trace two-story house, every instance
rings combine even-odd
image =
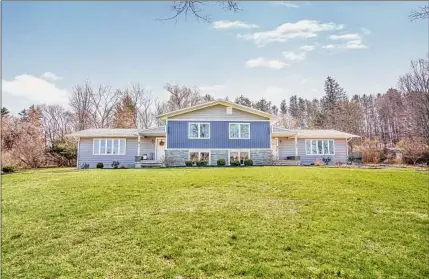
[[[248,158],[252,159],[255,165],[264,165],[271,164],[274,160],[283,164],[298,164],[307,165],[315,160],[330,157],[332,163],[339,162],[346,162],[348,155],[348,139],[359,136],[332,130],[292,130],[272,126],[275,116],[255,109],[226,101],[218,100],[159,115],[158,118],[166,122],[164,126],[142,130],[138,129],[90,129],[77,132],[69,135],[78,138],[78,168],[86,163],[93,168],[98,162],[102,162],[105,167],[110,167],[113,161],[118,161],[131,167],[156,166],[164,163],[173,166],[184,166],[186,160],[207,160],[210,165],[216,165],[218,159],[224,159],[228,166],[233,159],[242,161]]]

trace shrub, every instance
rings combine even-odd
[[[120,164],[119,167],[121,169],[128,169],[128,165],[126,164]]]
[[[16,171],[17,169],[17,167],[13,165],[5,165],[2,169],[3,172],[6,173],[12,173]]]
[[[196,162],[197,166],[201,167],[206,166],[208,165],[208,161],[202,160]]]
[[[245,160],[244,161],[244,165],[247,166],[253,166],[253,160],[251,159],[247,159]]]
[[[240,161],[236,160],[232,161],[230,163],[231,166],[240,166]]]
[[[318,166],[323,166],[326,164],[322,161],[320,160],[316,160],[312,162],[311,165]]]
[[[111,168],[117,169],[119,167],[120,163],[119,161],[113,161],[111,166],[113,167]]]
[[[103,167],[104,169],[104,164],[102,162],[98,162],[100,163],[97,163],[96,168],[102,169]]]
[[[185,164],[187,167],[192,167],[194,164],[194,162],[190,160],[187,160],[186,159]]]
[[[226,165],[226,161],[223,159],[218,159],[217,161],[217,165],[220,166],[225,166]]]
[[[89,167],[90,167],[88,163],[84,163],[82,164],[81,165],[81,169],[89,169]]]
[[[329,163],[330,163],[332,159],[329,157],[325,157],[327,158],[322,158],[322,162],[323,161],[325,165],[329,165]]]

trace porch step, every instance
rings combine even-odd
[[[300,165],[300,161],[298,160],[277,160],[275,163],[275,165],[280,166],[295,166]]]
[[[145,162],[136,162],[135,164],[135,168],[156,168],[164,166],[162,162],[154,161],[149,161]]]

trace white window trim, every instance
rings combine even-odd
[[[229,139],[250,139],[251,130],[250,123],[239,123],[231,122],[233,123],[229,123],[229,127],[228,132]],[[239,137],[237,138],[231,138],[231,132],[230,134],[231,127],[230,129],[231,125],[239,125],[239,131],[238,129],[239,135]],[[248,125],[249,127],[249,136],[247,137],[241,137],[241,125]]]
[[[210,139],[211,135],[211,127],[210,123],[206,122],[189,122],[188,125],[188,139]],[[207,124],[208,126],[208,137],[200,137],[200,126],[203,124]],[[192,124],[196,124],[198,128],[198,137],[191,137],[190,134],[190,127]]]
[[[121,156],[126,155],[126,150],[127,142],[126,138],[93,138],[93,150],[92,154],[95,156]],[[112,143],[112,150],[114,145],[113,143],[113,140],[118,140],[118,151],[122,150],[121,149],[121,140],[124,140],[125,142],[124,153],[111,154],[107,154],[107,141],[111,139]],[[106,141],[105,147],[104,154],[100,154],[101,148],[101,140],[102,140]],[[98,154],[95,153],[95,143],[96,141],[100,141],[99,143],[98,150]]]
[[[251,158],[250,154],[251,155],[250,149],[229,149],[228,152],[228,160],[227,164],[230,165],[231,161],[230,163],[230,153],[233,152],[239,152],[237,153],[244,152],[248,152],[248,156],[249,154],[248,158],[251,159]]]
[[[333,139],[306,139],[305,141],[305,145],[304,147],[306,156],[307,155],[315,155],[322,156],[335,155],[335,140]],[[328,141],[328,147],[329,145],[329,141],[333,140],[331,141],[333,141],[333,152],[332,152],[328,154],[322,153],[324,154],[313,154],[312,149],[312,141],[322,141],[322,150],[324,153],[323,145],[323,141]],[[307,142],[310,142],[310,153],[307,152]],[[318,145],[319,144],[315,145],[318,146]]]
[[[200,152],[209,153],[208,165],[211,165],[211,152],[210,150],[198,149],[189,149],[188,152],[188,160],[192,160],[190,158],[190,153],[196,152],[200,153],[198,155],[198,160],[200,160],[200,154],[201,156]]]

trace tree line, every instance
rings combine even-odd
[[[198,87],[189,87],[171,84],[166,84],[164,88],[169,94],[169,99],[165,101],[159,100],[148,90],[136,82],[126,89],[115,89],[106,85],[94,86],[88,81],[72,88],[69,100],[69,108],[59,105],[33,105],[14,116],[4,106],[1,111],[2,125],[2,165],[13,164],[25,167],[37,167],[49,165],[68,166],[75,164],[76,152],[76,142],[64,136],[70,132],[93,128],[147,128],[162,125],[155,116],[167,112],[215,100],[214,97],[201,91]],[[429,142],[429,59],[420,59],[411,62],[410,71],[399,77],[397,88],[390,88],[384,93],[355,95],[348,99],[346,91],[333,77],[327,76],[324,86],[324,97],[309,99],[294,95],[276,104],[266,99],[252,100],[242,94],[231,101],[277,115],[276,126],[293,129],[333,129],[359,135],[363,138],[355,144],[372,148],[371,144],[376,144],[375,148],[391,147],[399,144],[406,150],[413,146],[419,150],[418,160],[425,156]]]

